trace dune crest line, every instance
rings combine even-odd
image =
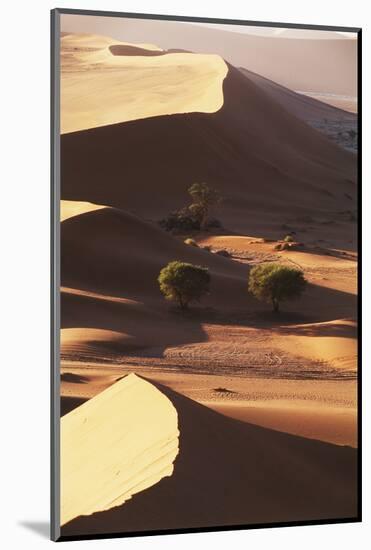
[[[151,384],[133,374],[129,374],[95,397],[61,418],[61,526],[75,518],[106,510],[124,503],[134,495],[156,484],[164,477],[171,476],[174,468],[173,464],[179,450],[178,439],[179,435],[177,411],[168,398]]]

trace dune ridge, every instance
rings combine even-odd
[[[76,39],[71,35],[61,39],[61,129],[62,134],[143,118],[177,113],[200,112],[210,113],[219,110],[223,103],[222,83],[227,73],[227,67],[222,58],[216,55],[177,53],[168,54],[159,49],[138,44],[115,44],[105,37]]]
[[[223,29],[172,21],[158,21],[127,19],[124,24],[112,18],[97,18],[89,16],[87,18],[64,16],[63,28],[71,32],[78,31],[83,27],[88,32],[108,35],[134,43],[149,40],[165,49],[176,47],[197,52],[218,54],[234,65],[245,67],[294,90],[326,92],[331,91],[340,94],[356,95],[357,79],[357,41],[344,38],[333,32],[333,39],[316,40],[311,30],[301,30],[301,39],[289,38],[284,34],[280,36],[258,36],[245,33],[229,32]]]
[[[61,526],[78,516],[88,515],[120,505],[136,494],[159,482],[163,478],[172,475],[174,460],[178,453],[178,438],[177,413],[170,401],[154,386],[132,374],[130,374],[76,409],[61,418]]]
[[[169,116],[156,116],[62,135],[61,143],[62,163],[62,199],[85,201],[131,210],[144,217],[164,216],[171,210],[183,206],[187,198],[187,189],[194,181],[205,181],[218,188],[225,198],[223,205],[223,222],[236,231],[252,231],[246,223],[258,217],[261,228],[306,216],[324,216],[349,209],[356,196],[356,164],[354,154],[342,149],[282,107],[257,85],[235,68],[230,67],[223,83],[224,106],[214,113],[173,114]],[[122,186],[117,183],[119,173],[122,180]],[[264,112],[264,126],[260,123]],[[125,154],[125,164],[120,159]]]
[[[62,36],[61,237],[61,367],[62,455],[62,535],[71,535],[356,517],[357,511],[357,453],[357,446],[356,241],[356,155],[317,131],[315,121],[326,118],[354,125],[355,116],[294,92],[253,72],[235,68],[217,55],[192,53],[179,49],[165,50],[138,40],[123,42],[100,36]],[[284,303],[279,317],[248,293],[247,282],[251,266],[270,261],[303,269],[309,284],[299,303]],[[205,182],[219,190],[224,200],[209,214],[222,222],[220,229],[175,235],[160,228],[158,221],[172,211],[190,204],[188,189],[193,182]],[[207,267],[211,276],[210,294],[184,312],[163,298],[157,280],[160,270],[173,259]],[[291,251],[276,246],[288,233],[297,242]],[[315,51],[315,41],[305,40],[301,51],[305,59]],[[338,38],[339,49],[350,55],[355,47]],[[183,239],[193,237],[199,246],[188,246]],[[284,51],[287,38],[280,38],[278,51]],[[335,53],[328,41],[323,51]],[[351,71],[350,58],[345,65]]]
[[[356,453],[353,449],[340,447],[289,435],[262,428],[223,416],[157,383],[152,382],[172,403],[178,413],[180,437],[180,450],[175,462],[173,475],[157,484],[124,504],[107,511],[75,519],[64,526],[62,534],[125,532],[221,525],[230,525],[354,517],[357,509],[355,487],[357,471]]]

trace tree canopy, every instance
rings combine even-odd
[[[207,221],[210,211],[210,209],[221,201],[221,197],[218,191],[212,188],[206,183],[193,183],[188,190],[193,202],[188,209],[197,221],[199,222],[201,231],[207,227]]]
[[[282,301],[291,300],[300,297],[306,287],[307,282],[302,271],[298,269],[275,263],[266,264],[256,266],[250,271],[248,286],[249,291],[257,298],[263,301],[270,302],[275,312],[279,312],[279,306]]]
[[[158,279],[160,290],[166,299],[176,301],[179,305],[181,309],[186,309],[191,301],[199,301],[201,297],[209,292],[210,276],[208,269],[204,267],[178,261],[173,261],[161,270]]]

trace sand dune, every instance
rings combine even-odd
[[[152,486],[173,473],[173,463],[178,453],[178,441],[177,412],[169,400],[151,384],[131,374],[65,416],[61,420],[61,526],[80,515],[89,515],[121,505],[134,495]]]
[[[153,56],[166,55],[167,52],[163,50],[148,49],[132,45],[115,44],[110,46],[109,45],[109,50],[113,55],[124,56]]]
[[[258,302],[249,295],[246,288],[249,266],[208,252],[202,249],[189,246],[165,232],[152,223],[141,220],[135,216],[117,209],[105,208],[73,217],[62,223],[61,233],[62,243],[61,265],[62,285],[66,287],[95,292],[101,295],[122,297],[139,302],[150,308],[159,308],[167,311],[169,307],[160,293],[157,280],[160,269],[170,261],[177,259],[208,267],[212,277],[211,294],[202,301],[204,306],[211,306],[230,311],[267,310],[267,306]],[[312,285],[301,301],[301,308],[315,321],[349,317],[353,315],[356,297],[333,289]],[[75,320],[77,313],[69,312]],[[116,331],[113,327],[101,327]],[[102,303],[103,308],[109,304]],[[136,275],[141,272],[141,278]]]
[[[317,41],[281,37],[278,41],[249,36],[243,53],[249,72],[234,68],[217,55],[206,55],[212,41],[198,54],[186,53],[180,25],[176,51],[166,51],[131,36],[131,20],[122,41],[96,35],[64,35],[62,39],[61,244],[61,320],[62,464],[62,535],[70,535],[355,517],[357,511],[356,476],[356,450],[318,441],[356,446],[356,254],[356,155],[342,149],[306,123],[318,119],[355,120],[353,116],[285,88],[291,78],[305,86],[304,69],[313,86],[321,69],[324,89],[341,90],[343,76],[351,80],[355,42],[340,39]],[[158,219],[189,203],[188,186],[202,180],[219,189],[224,201],[211,215],[221,219],[224,229],[194,236],[201,247],[188,246],[178,237],[159,229]],[[310,284],[299,303],[286,303],[280,316],[270,313],[268,305],[257,301],[246,291],[250,266],[270,260],[302,268]],[[174,259],[209,267],[212,292],[184,314],[162,297],[157,280],[160,269]],[[274,245],[290,231],[304,246],[298,251],[277,251]],[[264,74],[271,79],[276,67],[281,71],[280,85],[255,73],[254,59],[262,67],[258,53],[267,61]],[[283,73],[281,60],[290,42],[291,56],[291,75]],[[230,251],[229,259],[202,249],[205,245]],[[223,38],[225,32],[202,30],[202,37]],[[197,50],[198,30],[189,26]],[[329,61],[338,71],[323,70]],[[335,64],[340,54],[345,59],[341,67]],[[308,70],[313,54],[318,63]],[[238,35],[230,52],[241,43]],[[296,54],[302,66],[294,69]],[[161,46],[167,48],[165,32]]]
[[[175,47],[200,53],[218,54],[234,65],[243,67],[262,75],[294,90],[340,93],[356,96],[357,76],[357,41],[341,37],[333,32],[333,39],[315,40],[311,30],[300,31],[301,38],[296,39],[283,35],[272,37],[225,31],[218,25],[213,28],[189,23],[132,19],[73,16],[62,15],[62,28],[71,32],[79,31],[82,27],[88,32],[112,36],[119,39],[134,43],[150,40],[164,49]]]
[[[62,134],[111,124],[149,117],[178,113],[197,112],[211,113],[217,111],[223,104],[222,82],[227,72],[227,65],[218,55],[194,55],[179,53],[164,55],[158,55],[162,51],[140,45],[108,44],[104,36],[102,45],[98,47],[100,37],[73,41],[73,35],[61,38],[61,130]],[[86,47],[92,43],[94,48]],[[137,47],[137,51],[133,52],[133,48]]]
[[[348,320],[336,320],[325,323],[311,324],[310,323],[304,326],[291,326],[291,334],[287,334],[284,338],[278,338],[277,343],[277,347],[282,349],[289,350],[299,346],[302,356],[309,355],[314,359],[321,360],[325,360],[340,369],[352,369],[356,370],[357,360],[357,331],[355,322]]]
[[[68,51],[73,57],[76,62],[78,59],[78,55],[85,51],[86,52],[103,49],[112,45],[119,46],[130,46],[130,43],[117,40],[114,39],[109,36],[105,36],[100,34],[82,33],[61,33],[61,53]],[[145,43],[138,43],[135,47],[149,51],[160,52],[163,50],[156,45]]]
[[[142,363],[138,362],[132,357],[127,357],[124,364],[120,361],[107,364],[79,361],[63,360],[61,367],[61,414],[63,415],[104,390],[122,377],[134,371],[139,375],[150,378],[195,401],[233,418],[275,430],[335,444],[357,447],[357,381],[355,377],[346,379],[339,378],[326,379],[320,376],[304,378],[267,377],[263,372],[261,378],[257,368],[254,376],[233,376],[233,367],[225,370],[224,374],[210,370],[204,373],[191,372],[183,365],[178,370],[174,364],[167,368],[159,362],[146,364],[145,358],[141,357]],[[254,345],[254,339],[249,335],[241,336],[240,345],[247,339]],[[260,347],[262,354],[266,351],[265,343],[261,342]],[[234,343],[232,342],[228,353],[233,356]],[[224,332],[233,337],[226,327]],[[213,365],[213,357],[209,363]]]
[[[91,211],[98,210],[105,207],[103,206],[90,203],[86,202],[73,201],[69,201],[62,200],[60,203],[60,221],[62,222],[72,217]]]
[[[160,217],[188,202],[187,189],[194,181],[204,181],[219,188],[225,198],[223,205],[223,222],[232,229],[244,233],[253,229],[269,231],[272,226],[280,227],[284,222],[306,216],[324,216],[351,208],[355,197],[356,162],[353,154],[343,150],[283,108],[255,83],[230,66],[223,85],[224,104],[217,113],[174,114],[170,116],[157,116],[63,135],[61,143],[62,163],[62,198],[120,207],[150,218]],[[163,58],[142,58],[149,63]],[[123,181],[122,185],[117,184],[118,173]],[[264,125],[261,117],[264,112]]]
[[[70,356],[79,357],[83,355],[85,359],[91,358],[92,359],[100,358],[100,360],[104,359],[105,353],[109,352],[111,355],[114,350],[118,353],[124,354],[138,347],[137,341],[133,335],[127,334],[121,332],[103,329],[96,329],[85,327],[81,328],[66,328],[61,330],[61,353]]]
[[[215,279],[214,292],[228,280],[235,280],[237,285],[246,283],[247,271],[246,267],[222,257],[194,247],[190,247],[159,228],[157,224],[144,221],[133,215],[118,209],[104,208],[73,217],[62,223],[61,231],[62,235],[62,285],[71,288],[84,289],[84,280],[88,291],[97,289],[103,293],[113,296],[123,296],[119,291],[124,289],[126,298],[135,297],[140,301],[148,303],[148,297],[162,298],[158,286],[157,279],[160,269],[170,261],[177,258],[210,267]],[[138,272],[143,275],[137,278]]]
[[[205,526],[251,524],[267,522],[354,517],[357,509],[356,480],[356,454],[354,450],[309,440],[261,428],[225,417],[180,395],[166,387],[155,384],[170,399],[178,414],[180,437],[179,454],[175,462],[172,476],[161,480],[158,484],[135,496],[129,502],[107,511],[76,519],[63,526],[62,535],[68,535],[184,528]],[[75,414],[80,416],[80,411],[86,405],[75,409]],[[146,409],[146,405],[141,404],[141,410]]]
[[[203,341],[206,337],[201,324],[175,314],[169,316],[168,305],[162,302],[157,302],[156,307],[131,300],[121,299],[69,289],[65,289],[61,294],[62,310],[61,355],[76,360],[113,361],[134,353],[145,353],[146,348],[151,349],[154,356],[161,356],[165,348],[170,345],[182,345],[186,343]]]
[[[305,121],[309,121],[326,118],[333,120],[356,120],[357,114],[346,111],[307,95],[300,94],[271,80],[249,70],[241,68],[242,73],[259,86],[274,100],[295,116]]]

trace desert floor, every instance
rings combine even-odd
[[[339,107],[289,89],[250,70],[234,67],[217,55],[162,49],[152,44],[129,44],[97,35],[62,35],[61,138],[61,424],[68,427],[66,457],[79,439],[87,454],[70,458],[65,484],[71,489],[93,446],[86,423],[91,422],[106,434],[99,418],[110,419],[111,410],[101,397],[123,385],[122,400],[135,398],[125,390],[125,375],[136,373],[137,403],[128,411],[107,442],[114,452],[123,453],[120,430],[138,420],[138,402],[145,410],[147,390],[155,403],[162,403],[156,387],[177,409],[179,428],[179,453],[167,477],[153,486],[132,474],[139,487],[147,487],[138,494],[125,484],[128,503],[116,491],[122,469],[107,468],[100,478],[105,485],[107,471],[112,492],[67,504],[62,535],[230,524],[355,517],[357,504],[357,266],[356,113]],[[269,304],[259,302],[246,291],[251,267],[270,261],[301,268],[310,285],[300,300],[283,304],[280,314],[271,313]],[[205,181],[219,190],[224,199],[211,215],[221,220],[221,227],[202,233],[173,234],[162,229],[158,222],[172,211],[187,205],[189,184]],[[160,270],[174,259],[208,267],[211,278],[211,293],[184,313],[163,298],[156,281]],[[289,233],[294,242],[287,251],[276,248]],[[192,237],[198,246],[185,245],[186,237]],[[115,400],[114,417],[122,412]],[[154,386],[151,390],[139,380],[144,379]]]
[[[197,307],[186,314],[186,322],[192,325],[192,321],[203,332],[202,342],[170,346],[153,358],[150,352],[137,354],[134,349],[122,361],[115,352],[111,357],[107,349],[103,363],[99,363],[98,352],[89,350],[93,355],[91,362],[83,361],[76,350],[73,329],[64,329],[63,336],[66,357],[62,362],[62,396],[67,399],[87,399],[97,394],[125,373],[136,372],[161,383],[228,416],[286,432],[343,445],[357,446],[357,349],[355,321],[349,318],[328,320],[316,323],[305,322],[298,313],[281,313],[277,318],[271,313],[250,315],[236,311],[237,323],[233,323],[233,315],[223,319],[223,315],[209,308]],[[338,250],[327,256],[322,248],[304,252],[276,252],[272,244],[243,237],[208,236],[199,240],[200,244],[211,246],[216,250],[227,250],[236,258],[228,261],[254,264],[270,257],[283,263],[301,266],[310,282],[339,291],[356,293],[356,254],[348,250]],[[181,314],[169,307],[169,314],[176,322]],[[88,335],[87,340],[94,340],[98,335]]]

